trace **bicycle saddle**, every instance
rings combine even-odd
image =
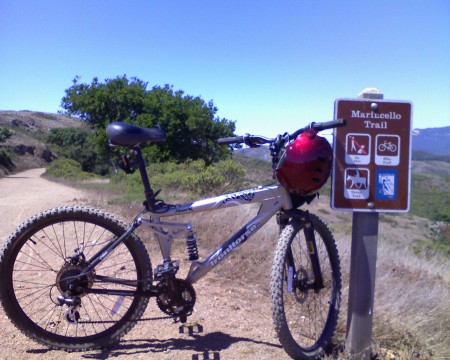
[[[122,146],[133,146],[143,142],[149,141],[156,142],[163,142],[167,139],[166,135],[164,131],[156,127],[148,128],[141,127],[134,125],[122,122],[114,122],[107,125],[106,132],[108,137],[111,145]]]

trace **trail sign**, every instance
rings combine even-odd
[[[341,209],[358,211],[403,212],[409,211],[411,142],[411,124],[412,104],[408,102],[395,102],[377,99],[338,99],[335,103],[335,118],[347,118],[347,126],[335,129],[334,146],[335,164],[334,162],[331,205],[332,209]]]

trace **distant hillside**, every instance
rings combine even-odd
[[[257,148],[251,148],[245,147],[240,149],[236,149],[234,153],[239,154],[245,156],[262,160],[271,161],[270,152],[270,151],[267,146],[261,146]]]
[[[433,154],[444,155],[450,155],[450,126],[445,127],[437,128],[414,129],[412,135],[412,150],[416,152],[424,152]]]
[[[28,111],[0,111],[0,130],[6,131],[10,136],[3,141],[0,141],[0,176],[1,176],[27,169],[45,166],[57,156],[44,142],[45,136],[49,133],[52,128],[71,127],[78,127],[82,126],[82,122],[78,119],[56,114]]]
[[[57,155],[45,144],[44,139],[52,128],[65,127],[79,127],[83,125],[79,119],[57,114],[29,111],[0,111],[0,130],[5,129],[13,135],[4,141],[0,141],[0,176],[30,168],[45,166]],[[413,130],[412,147],[414,160],[436,160],[449,162],[450,154],[450,125],[449,127],[418,129]],[[254,149],[245,148],[236,150],[237,154],[259,159],[270,161],[270,155],[267,147],[262,147]]]
[[[414,129],[412,132],[412,144],[413,160],[434,160],[447,161],[450,156],[450,126],[446,127],[421,129]],[[269,150],[265,147],[261,147],[256,149],[244,148],[236,150],[237,153],[254,158],[266,160],[270,160]]]

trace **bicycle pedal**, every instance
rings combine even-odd
[[[185,324],[187,321],[187,315],[184,314],[179,316],[174,316],[173,319],[174,319],[174,323],[179,323],[179,322],[183,324]]]
[[[166,275],[174,275],[178,272],[179,268],[179,262],[180,261],[176,260],[169,263],[170,262],[161,265],[157,265],[155,269],[154,270],[154,279],[156,280]]]
[[[186,322],[179,326],[179,333],[182,334],[187,334],[190,336],[194,336],[194,334],[199,334],[204,332],[203,325],[202,325],[194,321],[195,322]]]

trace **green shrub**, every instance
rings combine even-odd
[[[237,190],[243,183],[245,172],[241,165],[232,160],[224,160],[210,166],[206,165],[204,160],[196,160],[178,164],[171,162],[150,164],[147,169],[152,187],[155,191],[159,189],[163,189],[163,197],[169,193],[175,191],[189,192],[194,196],[205,196]],[[120,173],[112,177],[112,185],[119,192],[120,189],[121,198],[114,200],[127,202],[132,201],[138,201],[143,199],[143,188],[139,172],[137,171],[131,175]]]
[[[443,222],[437,222],[430,227],[433,234],[433,236],[426,239],[418,239],[413,243],[412,247],[415,253],[417,254],[421,253],[428,257],[432,257],[439,253],[450,259],[450,224]]]
[[[15,166],[11,158],[10,153],[8,150],[4,149],[0,149],[0,166],[5,168],[11,171],[15,168]]]
[[[106,157],[98,153],[94,140],[94,136],[93,132],[82,128],[53,128],[47,136],[46,141],[50,144],[55,146],[59,155],[71,159],[76,160],[81,166],[83,171],[89,172],[101,175],[106,175],[109,171],[109,164]]]
[[[411,213],[435,221],[439,221],[450,222],[450,208],[448,205],[450,202],[450,193],[449,188],[450,180],[449,176],[435,174],[431,175],[427,174],[412,174],[411,209]]]
[[[7,129],[8,128],[0,127],[0,142],[6,141],[9,138],[14,134],[9,130]]]
[[[65,158],[61,158],[56,160],[52,162],[46,170],[45,176],[57,178],[61,178],[71,180],[86,180],[95,177],[95,175],[82,171],[81,164],[74,160]]]
[[[423,151],[412,151],[412,160],[427,161],[437,161],[450,162],[450,156],[448,155],[439,155],[430,153]]]
[[[172,185],[177,185],[184,189],[196,194],[203,195],[230,190],[235,186],[237,186],[243,181],[244,171],[240,165],[233,161],[229,160],[219,162],[211,166],[206,166],[204,160],[197,160],[185,163],[183,171],[172,175],[173,181]]]

